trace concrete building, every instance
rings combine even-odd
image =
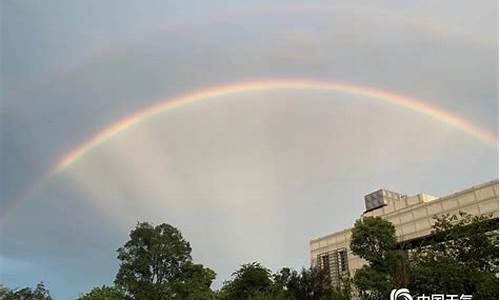
[[[464,212],[474,215],[489,214],[498,219],[499,193],[499,187],[498,180],[488,182],[442,197],[438,197],[426,194],[420,194],[409,196],[384,189],[379,190],[365,196],[365,210],[360,217],[373,216],[379,216],[393,223],[395,227],[398,241],[407,242],[420,239],[429,235],[432,229],[433,217],[446,214],[456,214]],[[329,268],[332,283],[338,287],[339,283],[339,276],[349,275],[353,276],[356,270],[366,263],[360,258],[353,255],[349,248],[351,232],[351,228],[310,240],[310,253],[311,265]]]

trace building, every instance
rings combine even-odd
[[[456,214],[464,212],[474,215],[487,214],[498,220],[498,199],[499,185],[498,180],[488,182],[442,197],[438,197],[426,194],[420,194],[409,196],[388,190],[381,189],[365,196],[365,210],[360,217],[373,216],[379,216],[393,223],[395,227],[397,237],[399,242],[409,242],[419,240],[429,235],[432,229],[433,217],[446,214]],[[310,240],[310,253],[311,265],[328,268],[332,283],[336,286],[341,285],[340,276],[354,275],[355,271],[365,264],[362,259],[353,255],[349,248],[351,232],[351,228]]]

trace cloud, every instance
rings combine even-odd
[[[240,264],[257,259],[272,267],[308,265],[308,239],[349,226],[363,208],[362,195],[383,186],[405,193],[429,192],[443,195],[498,176],[498,152],[461,132],[413,112],[376,103],[365,98],[335,93],[281,91],[232,96],[200,103],[160,115],[125,132],[98,147],[65,172],[56,177],[20,205],[2,229],[2,257],[14,261],[36,260],[39,279],[22,268],[11,269],[16,278],[6,282],[21,286],[45,278],[62,298],[112,279],[116,264],[114,250],[126,240],[129,229],[139,220],[173,223],[192,242],[196,258],[219,272],[219,284]],[[497,49],[484,41],[490,32],[472,28],[487,28],[492,16],[476,27],[465,26],[476,19],[461,11],[464,24],[457,21],[453,10],[437,9],[431,21],[425,4],[413,10],[403,5],[370,5],[361,3],[331,6],[318,14],[315,5],[294,4],[268,10],[255,4],[237,8],[239,12],[196,11],[192,4],[163,11],[143,8],[151,17],[132,18],[134,9],[122,11],[95,14],[91,6],[86,14],[73,11],[67,22],[76,24],[75,35],[57,28],[43,28],[61,20],[57,4],[46,8],[18,7],[6,24],[11,38],[20,33],[23,39],[10,45],[3,55],[9,67],[4,69],[5,86],[3,107],[7,117],[2,119],[2,205],[9,206],[15,197],[64,154],[116,120],[163,99],[218,84],[265,78],[288,78],[335,79],[412,95],[465,117],[486,128],[496,131],[498,98]],[[66,275],[77,271],[82,276],[63,292]],[[22,15],[38,16],[17,29],[16,25]],[[33,35],[27,28],[42,28]],[[66,70],[54,75],[53,68]],[[476,14],[484,15],[488,5]],[[46,16],[55,16],[48,24]]]

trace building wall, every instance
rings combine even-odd
[[[384,201],[386,205],[365,212],[360,216],[379,216],[393,223],[395,227],[398,241],[406,241],[416,239],[430,234],[434,221],[433,217],[448,214],[457,214],[462,211],[474,215],[489,214],[498,219],[498,196],[499,188],[498,179],[476,186],[439,198],[431,195],[421,194],[409,197],[403,195],[398,199],[389,198]],[[317,259],[328,254],[332,257],[337,249],[347,249],[348,273],[352,275],[366,263],[362,259],[353,255],[349,248],[351,232],[351,227],[342,231],[318,238],[310,241],[310,257],[312,266],[316,266],[322,263]],[[338,265],[330,263],[330,273],[338,273]]]

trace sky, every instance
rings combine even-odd
[[[88,144],[93,137],[122,120],[150,107],[219,86],[232,86],[249,82],[294,81],[334,82],[405,96],[458,117],[495,137],[498,133],[498,1],[472,1],[248,1],[21,1],[1,0],[1,122],[0,283],[12,287],[33,286],[42,279],[56,299],[72,299],[95,286],[112,283],[118,267],[115,250],[127,241],[129,231],[140,221],[173,224],[193,246],[193,259],[217,271],[216,288],[241,264],[259,260],[274,271],[284,266],[298,268],[309,265],[308,240],[349,227],[364,209],[363,196],[381,187],[411,195],[422,192],[442,196],[498,177],[498,143],[481,140],[474,133],[427,114],[363,94],[334,90],[282,88],[230,93],[172,107],[133,122],[96,143]],[[83,145],[89,146],[61,168],[61,160]]]

